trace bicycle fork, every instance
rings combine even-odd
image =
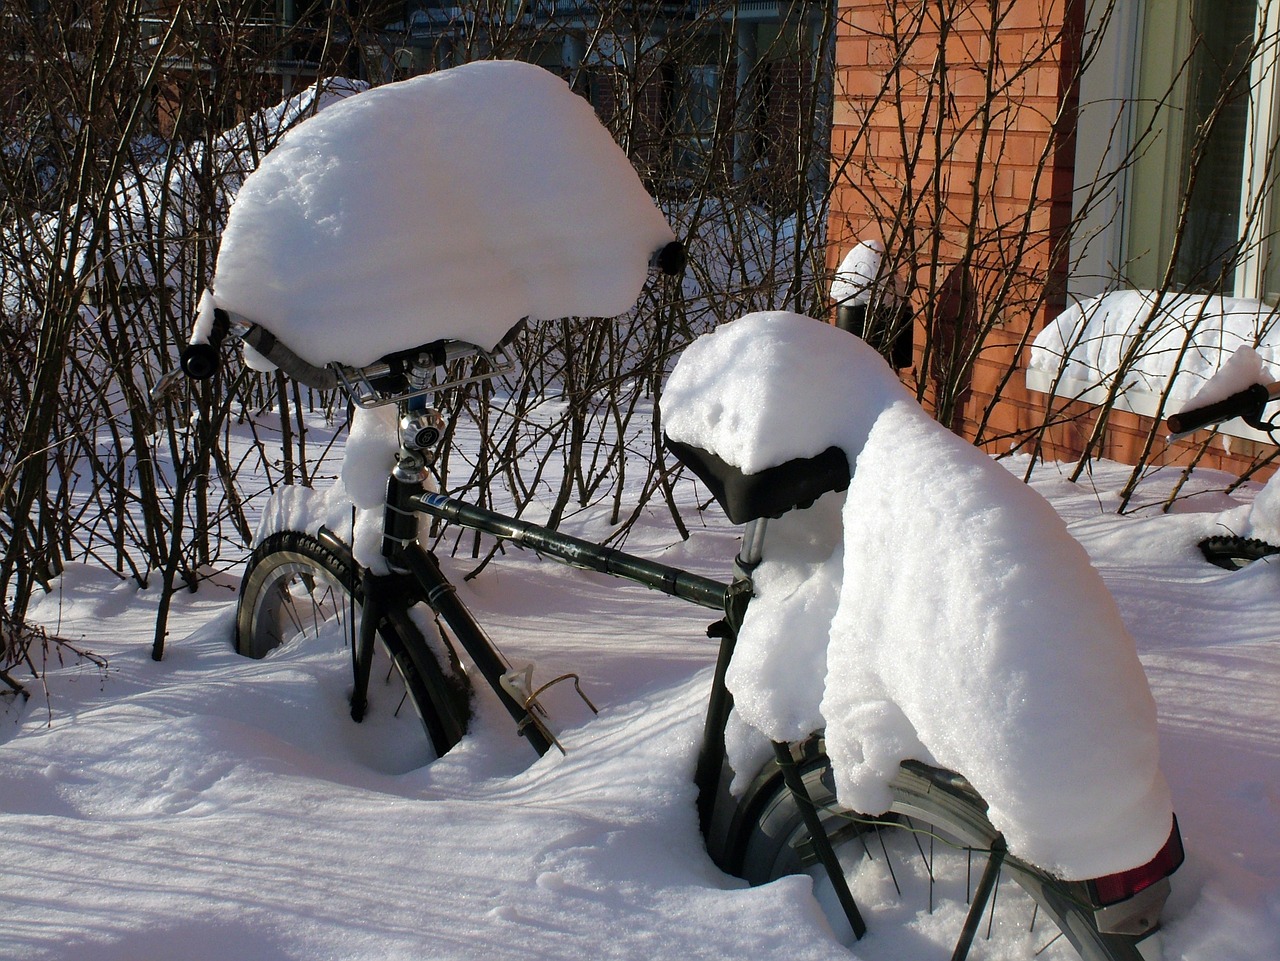
[[[552,731],[538,715],[539,708],[536,696],[518,697],[509,682],[512,669],[468,609],[456,595],[456,589],[443,573],[435,556],[420,545],[417,539],[417,517],[412,498],[422,495],[422,484],[416,472],[398,469],[389,478],[383,550],[392,567],[407,572],[418,585],[427,603],[443,621],[515,722],[518,731],[540,755],[559,745]],[[363,675],[357,674],[357,683]]]
[[[364,578],[363,602],[357,642],[353,648],[354,688],[350,703],[352,719],[358,723],[362,721],[368,705],[368,691],[373,659],[376,629],[383,616],[385,591],[383,585],[384,579],[370,576]]]

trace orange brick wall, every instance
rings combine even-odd
[[[858,239],[879,239],[890,249],[915,244],[910,279],[918,316],[930,313],[926,295],[967,248],[979,292],[1009,282],[1012,293],[976,362],[956,429],[994,451],[1022,442],[1024,451],[1038,438],[1045,456],[1062,460],[1078,456],[1093,428],[1097,409],[1078,403],[1063,413],[1066,420],[1044,431],[1047,396],[1025,389],[1023,377],[1030,338],[1064,307],[1074,159],[1074,77],[1085,6],[1083,0],[997,0],[1001,25],[992,32],[988,0],[932,0],[927,4],[895,0],[839,0],[832,144],[834,193],[829,225],[831,269]],[[1151,420],[1116,412],[1096,451],[1106,457],[1132,462],[1141,454]],[[1201,463],[1230,470],[1244,470],[1258,449],[1244,442],[1233,442],[1230,456],[1216,442]],[[974,124],[994,77],[999,118],[982,141]],[[934,373],[919,363],[904,375],[929,403]],[[1185,462],[1192,449],[1187,443],[1168,451],[1158,439],[1151,462]],[[940,61],[946,65],[946,114],[938,126],[936,75]],[[904,198],[916,200],[908,217],[895,215]],[[917,359],[923,332],[917,329]],[[966,240],[971,227],[978,240]]]

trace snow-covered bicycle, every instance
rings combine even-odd
[[[423,479],[444,426],[429,398],[466,380],[489,378],[511,368],[509,353],[449,340],[397,353],[365,367],[312,366],[258,325],[218,310],[211,339],[188,350],[185,367],[194,377],[212,374],[221,337],[231,332],[302,384],[339,391],[363,410],[394,410],[399,443],[378,524],[376,569],[358,561],[352,533],[325,528],[276,530],[263,538],[247,562],[236,619],[235,646],[244,655],[263,658],[282,645],[329,643],[350,666],[351,719],[412,713],[438,756],[448,751],[467,733],[473,683],[487,685],[538,754],[560,747],[543,695],[560,677],[541,683],[527,667],[512,667],[451,584],[440,560],[419,540],[419,518],[432,518],[500,538],[573,566],[611,574],[722,614],[708,632],[721,640],[697,769],[700,820],[710,855],[720,867],[755,884],[810,869],[856,935],[920,914],[955,923],[949,934],[934,934],[954,958],[966,957],[974,941],[996,940],[1002,951],[1030,957],[1058,939],[1088,961],[1140,958],[1145,937],[1155,930],[1173,871],[1183,858],[1176,825],[1166,845],[1150,863],[1106,877],[1066,882],[1012,852],[987,816],[986,804],[963,776],[933,765],[907,760],[892,779],[888,809],[867,815],[839,804],[821,731],[799,742],[771,744],[772,756],[735,792],[729,789],[734,773],[726,758],[725,731],[733,701],[725,680],[753,593],[752,573],[764,555],[769,521],[850,484],[848,459],[834,447],[750,474],[708,450],[672,441],[669,448],[710,487],[732,521],[746,525],[731,582],[724,583],[570,536],[427,489]],[[680,251],[673,245],[657,258],[669,269],[678,269]],[[908,902],[884,898],[886,885]],[[461,379],[455,373],[464,361],[474,365]]]
[[[1018,510],[1048,511],[1015,486],[1016,508],[984,507],[973,544],[1048,544],[1054,558],[1017,556],[985,586],[937,578],[948,556],[962,579],[975,570],[959,551],[930,541],[914,555],[838,542],[842,522],[819,524],[826,568],[788,560],[795,518],[827,518],[831,499],[868,476],[879,487],[921,479],[907,466],[880,484],[845,428],[875,425],[862,441],[928,434],[924,412],[889,390],[882,409],[834,394],[865,379],[903,391],[882,360],[846,332],[798,315],[755,315],[709,334],[714,350],[687,349],[667,383],[662,412],[671,448],[744,531],[731,577],[718,581],[493,511],[428,488],[425,473],[445,427],[434,396],[511,369],[506,334],[521,317],[612,316],[635,304],[649,267],[680,274],[686,255],[627,160],[584,102],[551,74],[523,63],[476,63],[374,90],[327,110],[290,133],[240,189],[224,232],[212,292],[203,305],[182,366],[197,379],[217,371],[223,339],[240,339],[248,361],[273,365],[303,384],[342,393],[358,410],[342,473],[355,513],[323,514],[301,492],[277,494],[243,576],[234,634],[238,651],[255,658],[298,645],[332,651],[353,722],[408,723],[441,756],[467,734],[476,686],[489,689],[536,753],[559,748],[548,692],[572,675],[545,679],[506,658],[465,603],[422,535],[422,524],[441,521],[517,544],[568,565],[611,574],[716,612],[709,634],[720,640],[696,769],[699,820],[709,856],[724,870],[756,884],[808,870],[833,922],[858,937],[905,926],[920,940],[917,956],[1081,957],[1087,961],[1135,961],[1149,951],[1183,849],[1155,756],[1154,705],[1115,607],[1089,602],[1108,596],[1064,527],[1052,542],[1023,535],[1058,524],[1055,516],[1026,525]],[[833,660],[869,668],[873,651],[835,645],[834,568],[844,561],[889,571],[923,561],[921,580],[942,586],[921,608],[984,597],[994,607],[1062,621],[1067,643],[1008,653],[1008,640],[1056,635],[1043,620],[985,636],[948,662],[942,637],[918,637],[915,667],[826,687],[841,723],[802,720],[795,735],[769,736],[742,719],[748,703],[728,677],[766,642],[764,678],[814,700],[824,681],[815,665],[830,627]],[[992,468],[989,458],[958,441],[938,479],[974,476],[973,486],[947,494],[972,502]],[[852,805],[841,783],[862,760],[890,759],[872,785],[875,804]],[[948,729],[957,730],[997,795],[949,762]],[[1033,857],[1021,807],[1032,797],[1054,858]],[[1087,862],[1072,857],[1094,821],[1112,827]],[[826,592],[778,624],[770,620],[811,585]],[[912,731],[904,702],[923,693],[930,704],[914,718],[941,736]],[[1071,754],[1069,758],[1018,741],[1028,726]],[[907,641],[902,624],[881,615],[877,637]],[[810,374],[822,365],[830,378],[820,392]],[[870,702],[849,702],[849,692],[875,694]],[[820,441],[819,421],[840,436]],[[886,690],[902,680],[921,691]]]

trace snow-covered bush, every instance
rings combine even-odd
[[[270,105],[270,57],[251,23],[199,23],[185,4],[165,22],[134,23],[128,3],[112,1],[94,8],[101,36],[145,54],[81,70],[90,48],[64,49],[32,20],[28,42],[48,47],[33,67],[42,82],[3,87],[35,92],[12,109],[0,161],[5,204],[0,213],[0,336],[8,347],[0,398],[10,429],[0,437],[0,586],[15,612],[70,559],[93,561],[142,583],[193,584],[211,567],[235,562],[266,493],[284,483],[326,483],[345,420],[333,397],[314,394],[273,375],[245,374],[234,363],[206,385],[185,384],[167,398],[149,398],[161,375],[174,368],[200,294],[212,278],[228,206],[244,178],[295,123],[366,85],[329,80]],[[592,55],[564,69],[573,88],[589,98],[691,251],[685,280],[648,286],[634,309],[611,326],[576,317],[543,325],[516,343],[526,375],[447,397],[450,410],[480,427],[480,449],[453,450],[451,432],[436,467],[442,484],[519,511],[549,497],[551,523],[589,503],[608,502],[614,526],[624,528],[649,498],[668,496],[673,468],[661,453],[655,403],[676,353],[696,335],[747,310],[783,305],[813,312],[823,304],[825,210],[820,91],[806,81],[800,110],[812,138],[776,140],[765,130],[738,138],[734,124],[715,121],[733,114],[730,86],[712,90],[701,134],[654,122],[651,106],[664,102],[680,118],[689,105],[669,102],[665,78],[705,69],[707,29],[720,23],[711,11],[705,21],[672,23],[662,44],[603,61]],[[496,38],[484,55],[537,58],[566,47],[554,26]],[[366,44],[363,71],[376,83],[397,78],[398,58],[378,59]],[[337,30],[326,68],[353,66]],[[600,7],[601,29],[616,15],[633,30],[634,9]],[[771,60],[763,49],[748,86],[763,89]],[[640,503],[624,501],[622,492],[640,471]],[[733,160],[747,148],[758,156],[736,173]],[[799,146],[794,177],[780,161]],[[120,109],[91,109],[108,100]]]

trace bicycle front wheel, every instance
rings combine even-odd
[[[914,762],[904,762],[892,783],[892,806],[885,814],[868,818],[837,806],[829,761],[817,744],[809,744],[800,766],[802,777],[840,861],[851,892],[867,926],[867,937],[858,946],[859,958],[899,958],[908,942],[911,958],[1055,959],[1059,961],[1142,961],[1137,938],[1099,932],[1084,884],[1062,881],[1013,856],[991,857],[1004,843],[985,815],[985,804],[960,775]],[[837,931],[849,927],[824,870],[820,866],[797,802],[783,783],[780,768],[772,762],[761,771],[738,805],[726,868],[755,885],[803,871],[813,875],[817,895]],[[989,885],[982,884],[990,863]]]
[[[259,659],[282,647],[306,646],[307,653],[326,656],[350,680],[362,609],[361,574],[345,547],[335,540],[327,543],[295,530],[271,534],[253,551],[243,578],[236,620],[235,647],[240,654]],[[438,757],[446,752],[464,735],[469,717],[469,687],[451,648],[436,634],[436,644],[430,644],[422,629],[410,615],[408,600],[384,613],[377,628],[374,662],[370,677],[366,719],[386,728],[387,738],[422,740],[425,731],[428,747]],[[351,697],[354,682],[347,680],[346,697]],[[411,585],[406,584],[406,598],[412,598]]]

